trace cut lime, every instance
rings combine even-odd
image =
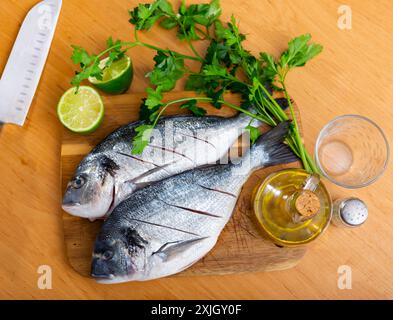
[[[108,67],[104,69],[103,74],[103,79],[99,80],[93,77],[89,77],[89,80],[94,86],[107,93],[114,94],[120,94],[126,92],[129,88],[132,82],[133,76],[133,68],[131,60],[126,54],[124,57],[114,62]],[[100,63],[100,67],[104,68],[106,63],[109,58],[104,58]]]
[[[58,103],[57,112],[59,119],[64,126],[73,132],[82,133],[90,133],[96,130],[100,125],[104,117],[104,106],[101,98],[97,91],[90,87],[85,86],[81,86],[77,92],[75,87],[74,87],[65,92]]]

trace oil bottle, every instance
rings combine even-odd
[[[302,245],[310,242],[317,238],[326,229],[330,222],[332,214],[332,204],[330,196],[326,188],[320,180],[319,175],[315,174],[311,175],[301,169],[286,169],[274,173],[268,176],[258,189],[254,197],[254,211],[259,224],[272,240],[277,244],[283,246],[293,246]]]

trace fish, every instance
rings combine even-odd
[[[62,209],[72,215],[93,220],[107,217],[115,207],[135,191],[152,183],[173,175],[195,168],[213,163],[225,158],[229,148],[242,134],[245,128],[253,119],[241,112],[238,116],[228,118],[213,116],[197,117],[188,115],[168,117],[163,118],[158,121],[150,142],[141,155],[132,155],[133,139],[136,134],[135,129],[144,122],[138,121],[121,127],[109,135],[100,143],[81,161],[67,187],[63,198]]]
[[[167,178],[135,192],[115,208],[113,212],[103,224],[95,242],[91,265],[91,275],[100,283],[117,283],[129,281],[146,281],[168,276],[181,272],[192,265],[204,256],[214,247],[222,230],[230,219],[243,185],[255,169],[298,160],[297,156],[282,142],[289,129],[289,122],[283,122],[263,135],[258,140],[239,161],[233,161],[227,164],[198,168]]]

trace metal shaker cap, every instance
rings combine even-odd
[[[346,223],[351,226],[359,226],[367,220],[368,216],[368,209],[366,204],[361,200],[357,198],[350,198],[342,202],[339,211],[340,216],[344,223]]]

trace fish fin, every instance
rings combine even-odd
[[[275,127],[260,136],[256,143],[257,144],[264,145],[266,149],[267,148],[275,145],[282,142],[288,134],[291,123],[290,121],[285,121],[280,123]]]
[[[208,238],[209,237],[202,237],[204,238],[199,238],[183,241],[178,241],[170,242],[166,243],[162,246],[155,252],[151,255],[157,255],[165,262],[169,261],[176,256],[176,255],[181,253],[188,249],[194,245]]]
[[[268,159],[263,159],[263,165],[266,166],[270,166],[285,163],[289,163],[297,161],[299,159],[293,152],[289,147],[282,142],[288,134],[290,126],[290,121],[285,121],[287,122],[282,122],[272,129],[266,133],[261,136],[257,142],[253,147],[258,148],[262,148],[267,155],[268,155]],[[258,152],[253,152],[255,158],[259,156]],[[254,159],[255,161],[260,162],[262,159]]]
[[[129,182],[129,183],[133,183],[135,186],[136,190],[142,189],[147,187],[155,183],[157,181],[148,182],[134,183],[130,181]]]
[[[268,160],[264,162],[264,166],[272,166],[280,164],[289,163],[291,163],[299,160],[299,159],[290,148],[286,145],[282,143],[280,143],[272,147],[267,151],[269,156]]]

